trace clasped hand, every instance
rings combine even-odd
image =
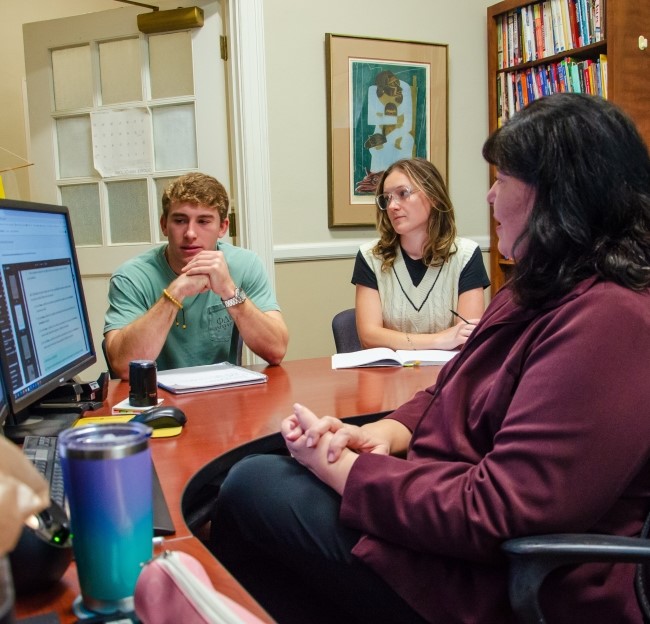
[[[212,251],[204,250],[199,253],[190,260],[182,269],[183,275],[194,278],[206,277],[208,281],[203,289],[206,290],[210,289],[222,298],[226,298],[232,296],[235,286],[230,275],[228,266],[222,251]]]
[[[390,454],[390,446],[388,442],[370,435],[361,427],[350,425],[330,416],[320,418],[307,408],[299,404],[293,405],[294,413],[283,420],[281,426],[281,432],[289,451],[293,457],[336,491],[342,493],[349,472],[360,453]]]

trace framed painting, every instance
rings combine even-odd
[[[326,33],[326,44],[328,124],[328,223],[330,228],[375,225],[375,189],[383,171],[395,161],[403,158],[420,157],[430,160],[447,180],[448,152],[448,106],[447,45],[339,35]]]

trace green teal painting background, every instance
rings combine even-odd
[[[352,162],[353,171],[352,190],[355,197],[373,196],[375,190],[369,187],[371,176],[364,183],[364,179],[371,171],[371,153],[365,144],[375,132],[375,124],[368,123],[369,88],[374,87],[377,75],[385,71],[391,72],[402,82],[417,86],[416,90],[411,89],[412,100],[413,152],[410,156],[428,158],[428,109],[427,94],[429,90],[429,67],[425,64],[403,64],[387,62],[351,60],[351,100],[350,104],[351,118]]]

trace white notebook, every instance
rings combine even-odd
[[[267,375],[226,362],[214,364],[166,370],[158,372],[157,376],[158,386],[175,394],[203,391],[232,387],[263,383],[267,382]]]
[[[339,353],[332,356],[332,369],[362,367],[440,365],[445,364],[456,356],[459,351],[435,350],[393,350],[389,348],[380,347],[345,353]]]

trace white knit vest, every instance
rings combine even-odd
[[[456,309],[458,301],[458,289],[460,274],[478,245],[473,241],[457,237],[455,241],[456,251],[441,267],[428,267],[423,279],[416,288],[413,284],[399,247],[392,269],[385,272],[381,270],[382,259],[373,255],[372,250],[376,244],[376,240],[361,246],[360,251],[377,277],[384,327],[399,331],[411,333],[436,333],[452,326],[455,320],[450,310]]]

